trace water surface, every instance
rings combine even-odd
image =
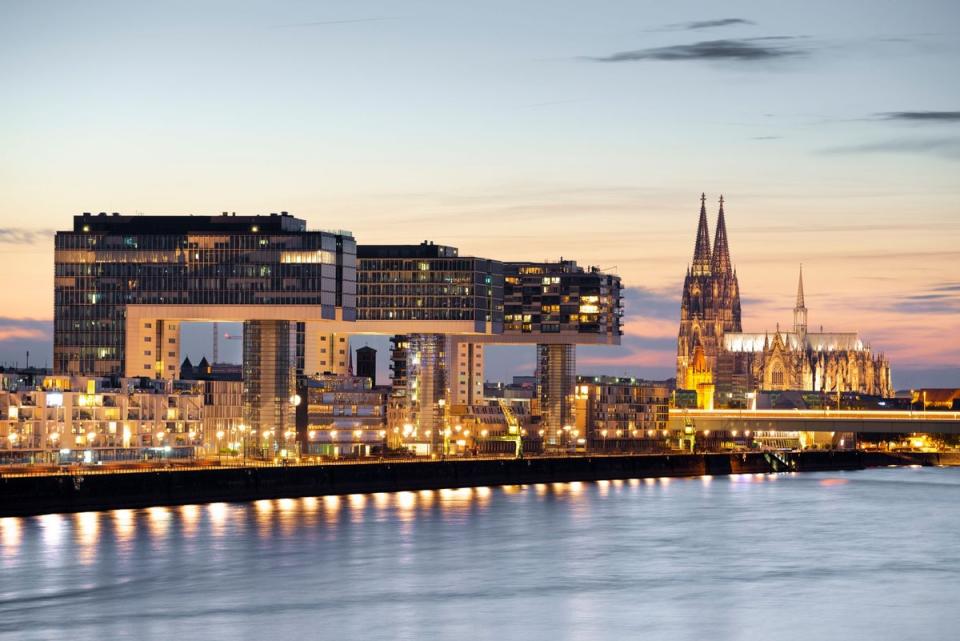
[[[0,519],[0,639],[145,640],[239,639],[491,639],[598,640],[631,638],[808,640],[813,639],[952,639],[960,635],[960,469],[890,468],[855,472],[572,483],[294,499]]]

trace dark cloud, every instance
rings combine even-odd
[[[960,111],[896,111],[894,112],[886,112],[875,114],[880,118],[884,120],[927,123],[949,123],[960,122]]]
[[[53,324],[51,320],[0,317],[0,363],[11,365],[15,364],[24,365],[26,361],[26,352],[30,351],[30,361],[32,365],[48,366],[52,358],[52,336]]]
[[[721,27],[744,25],[755,25],[756,23],[750,20],[741,18],[724,18],[718,19],[677,23],[671,24],[654,31],[700,30]]]
[[[663,319],[676,319],[679,323],[681,285],[677,285],[676,294],[658,292],[641,287],[628,287],[623,290],[623,300],[625,314],[629,317],[634,316]]]
[[[53,230],[35,230],[20,228],[0,228],[0,244],[33,244],[39,242],[49,241],[54,234]]]
[[[823,150],[822,153],[829,154],[861,154],[884,153],[911,153],[928,154],[953,159],[960,160],[960,138],[924,138],[922,139],[897,139],[828,148]]]
[[[892,371],[894,386],[898,389],[908,389],[924,387],[960,387],[960,368],[955,367],[935,368],[922,367],[918,368],[912,368],[908,366],[895,366]]]
[[[713,61],[758,62],[803,56],[806,52],[802,49],[783,43],[797,39],[789,36],[770,36],[766,37],[739,39],[727,39],[704,41],[694,43],[650,48],[619,52],[603,57],[589,57],[588,59],[597,62],[675,61]]]
[[[929,293],[910,295],[892,303],[888,308],[891,311],[907,314],[960,314],[960,296],[951,292],[955,290],[945,290],[949,293]]]
[[[952,282],[954,283],[945,283],[940,285],[933,288],[933,291],[940,292],[960,292],[960,283]]]

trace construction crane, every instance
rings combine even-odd
[[[520,423],[513,411],[508,399],[499,398],[498,402],[507,424],[507,434],[502,436],[494,437],[489,440],[512,442],[516,445],[515,454],[517,459],[523,459],[523,454],[522,431]]]
[[[219,322],[213,322],[213,363],[219,363],[219,338],[220,340],[219,326]],[[242,339],[242,335],[232,335],[225,332],[222,337],[227,340],[238,340]]]

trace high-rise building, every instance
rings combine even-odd
[[[540,406],[548,408],[547,422],[554,435],[572,416],[572,379],[576,344],[618,344],[620,339],[620,278],[562,260],[556,263],[505,263],[484,258],[460,256],[457,248],[434,244],[357,246],[350,232],[307,231],[306,222],[285,213],[263,216],[160,216],[76,215],[72,230],[57,232],[55,258],[55,373],[170,379],[178,376],[182,322],[243,322],[243,369],[245,422],[268,453],[285,450],[296,411],[294,380],[327,373],[343,377],[351,369],[350,334],[402,335],[406,361],[399,370],[396,352],[393,356],[395,380],[389,415],[437,438],[452,404],[472,405],[482,398],[484,344],[500,342],[537,345],[543,381]],[[509,308],[510,324],[504,325],[505,307]]]

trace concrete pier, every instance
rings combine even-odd
[[[69,473],[40,475],[0,473],[0,516],[20,516],[59,512],[72,512],[139,507],[358,493],[615,479],[862,469],[890,465],[960,465],[960,453],[892,453],[849,451],[809,451],[793,453],[676,454],[568,457],[540,457],[525,459],[466,459],[439,461],[406,461],[342,463],[338,464],[155,470],[111,473],[82,470]]]

